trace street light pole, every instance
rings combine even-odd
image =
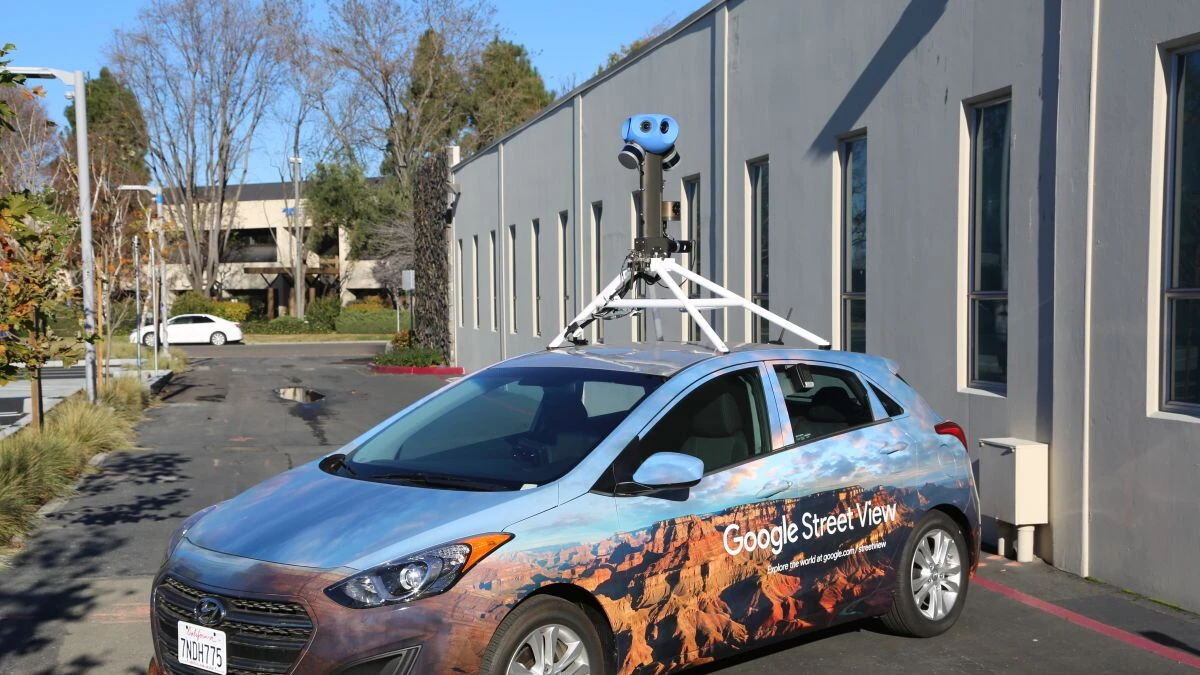
[[[90,165],[88,153],[87,131],[86,83],[83,71],[71,72],[48,68],[20,67],[9,67],[9,72],[30,78],[57,79],[73,87],[77,143],[77,161],[82,268],[82,298],[84,313],[84,334],[90,337],[96,333],[95,275],[90,193]],[[90,339],[85,345],[85,388],[89,402],[95,402],[97,397],[96,381],[97,371],[96,346]]]
[[[158,227],[156,231],[151,224],[149,213],[147,212],[148,234],[151,238],[150,257],[149,263],[151,280],[151,302],[153,310],[153,321],[155,338],[154,369],[159,370],[158,353],[160,345],[165,357],[170,358],[169,343],[166,329],[159,324],[160,309],[163,322],[167,319],[166,298],[166,256],[165,249],[160,249],[164,243],[164,234],[162,216],[162,187],[143,185],[122,185],[117,187],[117,191],[147,191],[155,198]],[[154,282],[156,249],[160,251],[159,260],[158,289]]]

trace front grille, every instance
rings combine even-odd
[[[302,604],[242,598],[207,592],[167,576],[156,589],[154,596],[155,619],[158,623],[159,649],[168,672],[177,675],[204,675],[204,671],[177,662],[177,621],[197,622],[191,612],[202,597],[218,598],[227,610],[225,619],[213,627],[226,632],[228,675],[283,675],[292,668],[313,632],[313,625]]]

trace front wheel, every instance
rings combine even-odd
[[[930,637],[943,633],[955,624],[965,602],[969,581],[969,557],[964,532],[947,514],[932,510],[922,519],[908,539],[902,554],[892,606],[883,618],[885,625],[895,633],[917,637]]]
[[[142,342],[144,346],[150,347],[154,347],[157,341],[156,336],[153,332],[148,332],[143,335]]]
[[[225,344],[227,340],[227,336],[223,333],[218,331],[211,334],[210,339],[210,343],[215,346],[220,346]]]
[[[548,595],[531,598],[516,609],[501,623],[486,651],[481,671],[482,675],[541,675],[551,673],[558,675],[609,675],[610,671],[606,653],[595,622],[585,612],[586,608],[557,597]]]

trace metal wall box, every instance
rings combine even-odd
[[[978,487],[982,514],[1018,526],[1048,523],[1048,446],[1043,443],[1014,438],[980,439]]]

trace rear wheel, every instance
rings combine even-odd
[[[222,332],[217,331],[211,334],[210,338],[210,342],[212,345],[219,346],[226,344],[227,339],[226,335]]]
[[[931,511],[921,521],[910,536],[903,551],[892,606],[883,618],[885,625],[896,633],[917,637],[929,637],[940,634],[954,625],[965,603],[969,581],[969,560],[965,536],[960,527],[947,515],[939,511]]]
[[[486,651],[481,671],[482,675],[607,675],[611,672],[596,625],[581,606],[558,597],[545,595],[532,598],[515,609],[500,625]]]

